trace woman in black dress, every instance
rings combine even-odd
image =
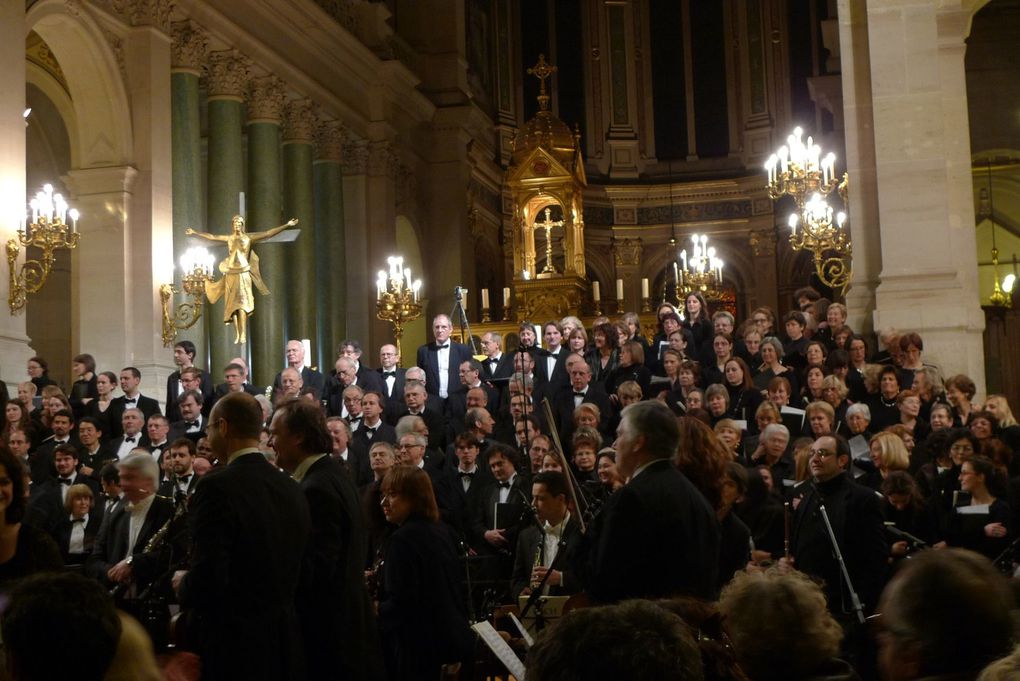
[[[0,512],[3,516],[3,521],[0,525],[0,593],[8,592],[20,579],[39,572],[61,570],[64,565],[59,549],[53,540],[46,532],[31,525],[23,525],[22,520],[26,506],[28,477],[22,465],[5,446],[0,446]]]
[[[69,395],[69,401],[74,412],[76,421],[85,415],[85,406],[94,399],[98,398],[97,379],[95,372],[96,364],[94,357],[89,354],[78,354],[72,360],[72,372],[77,377],[71,387]]]
[[[1011,510],[1008,503],[998,497],[1003,488],[1003,475],[989,458],[977,454],[962,463],[959,476],[961,492],[967,493],[969,499],[960,503],[949,516],[943,545],[965,548],[976,551],[994,560],[1010,543]]]
[[[389,469],[382,481],[382,508],[388,522],[398,526],[386,543],[382,568],[382,589],[377,606],[389,678],[394,681],[433,680],[439,677],[443,665],[469,659],[473,651],[474,637],[468,625],[465,601],[467,595],[461,584],[462,571],[450,532],[439,522],[439,513],[429,476],[420,468],[402,465]]]

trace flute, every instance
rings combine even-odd
[[[786,559],[790,558],[790,502],[784,502],[784,555]]]

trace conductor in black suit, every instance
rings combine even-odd
[[[459,366],[465,361],[472,359],[472,350],[467,346],[450,340],[452,325],[448,315],[440,314],[433,319],[434,342],[418,347],[416,365],[426,372],[426,391],[445,400],[451,393],[464,389],[459,380]]]
[[[350,477],[329,454],[332,444],[321,409],[307,401],[291,400],[280,405],[273,416],[271,443],[277,454],[278,464],[298,482],[307,501],[311,516],[313,539],[305,551],[296,603],[304,644],[308,680],[314,681],[322,679],[367,680],[384,678],[383,664],[373,615],[363,576],[364,558],[367,554],[368,538],[356,488]]]
[[[225,465],[201,478],[188,507],[193,542],[190,569],[174,573],[173,582],[183,609],[191,611],[191,623],[202,661],[204,680],[275,681],[305,679],[303,653],[294,603],[310,522],[307,504],[298,484],[270,464],[258,448],[263,416],[261,405],[251,396],[244,392],[227,394],[214,405],[206,435],[215,457]]]
[[[612,603],[632,598],[658,599],[685,593],[708,600],[715,599],[720,545],[720,528],[713,509],[691,482],[674,467],[670,459],[678,449],[680,437],[677,419],[665,404],[655,401],[644,401],[630,405],[623,410],[616,441],[618,472],[628,483],[611,496],[589,529],[582,555],[586,555],[581,576],[592,599],[602,603]]]

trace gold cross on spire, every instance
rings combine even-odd
[[[534,67],[527,69],[527,74],[536,76],[540,81],[540,92],[538,99],[541,110],[547,110],[550,97],[547,93],[545,80],[558,71],[558,67],[548,64],[545,60],[544,54],[540,54],[537,62]]]

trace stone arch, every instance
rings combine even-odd
[[[67,121],[69,129],[73,125],[72,165],[75,169],[127,164],[133,156],[132,131],[129,101],[118,62],[101,29],[82,4],[60,0],[39,0],[27,11],[26,22],[28,30],[33,30],[45,40],[64,71],[75,116],[75,121]]]
[[[416,272],[421,274],[425,271],[417,228],[410,218],[404,215],[398,215],[395,219],[395,235],[396,253],[403,257],[405,266],[411,268],[412,274]],[[412,366],[416,360],[414,355],[416,348],[426,342],[429,323],[424,312],[422,317],[406,325],[401,343],[402,361],[402,366]],[[431,292],[425,291],[425,297],[429,296]]]

